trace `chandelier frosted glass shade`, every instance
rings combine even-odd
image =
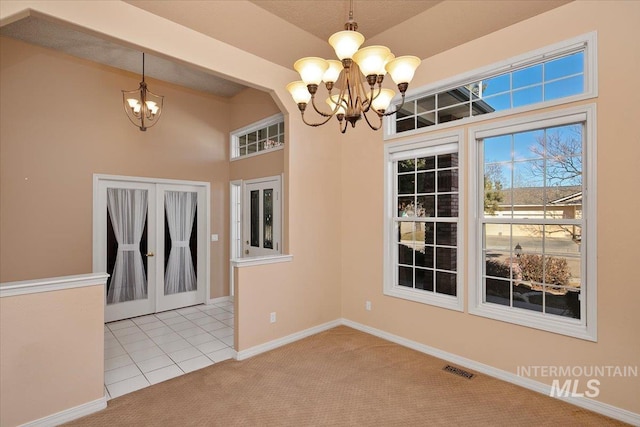
[[[388,58],[392,55],[390,49],[384,46],[369,46],[359,50],[354,54],[353,59],[358,65],[362,73],[365,77],[369,75],[382,75],[386,74],[385,67]]]
[[[304,103],[304,104],[308,103],[311,98],[311,95],[308,90],[306,84],[302,81],[294,81],[296,82],[289,83],[286,88],[289,92],[297,104]]]
[[[349,30],[335,32],[328,40],[329,44],[334,48],[336,55],[340,60],[347,59],[351,59],[353,55],[357,52],[360,46],[364,43],[365,38],[360,32]]]
[[[122,90],[123,104],[125,112],[130,121],[142,131],[145,131],[157,123],[163,110],[163,102],[164,96],[155,94],[148,89],[145,81],[144,68],[144,52],[143,54],[143,68],[142,79],[137,90],[128,91]]]
[[[319,85],[322,81],[324,75],[329,66],[328,62],[322,58],[314,57],[306,57],[295,62],[294,68],[300,75],[302,80],[308,85],[312,84]]]
[[[402,56],[392,60],[386,65],[386,69],[389,73],[394,81],[399,84],[399,82],[406,82],[408,83],[413,79],[415,71],[419,65],[421,61],[418,57],[412,56]]]
[[[382,87],[385,75],[389,73],[402,97],[402,103],[398,109],[404,104],[405,93],[421,60],[414,56],[403,56],[396,58],[388,47],[378,45],[360,48],[366,38],[356,30],[358,25],[353,21],[351,9],[350,19],[345,25],[345,30],[333,34],[329,39],[329,43],[334,49],[339,61],[312,57],[302,58],[294,63],[294,69],[300,74],[301,80],[288,84],[287,88],[299,108],[303,122],[310,126],[316,127],[327,123],[332,117],[336,117],[341,132],[345,134],[348,122],[354,127],[363,117],[371,129],[378,130],[382,125],[382,117],[395,114],[396,110],[389,112],[389,107],[395,95],[395,91]],[[330,107],[316,105],[315,98],[322,82],[328,93],[326,104]],[[321,120],[317,122],[306,121],[305,113],[309,104]]]
[[[393,99],[395,95],[394,91],[390,89],[382,88],[380,93],[377,97],[373,99],[372,104],[373,110],[383,112],[387,110]]]
[[[336,60],[326,60],[329,66],[325,72],[322,80],[326,82],[336,82],[343,68],[342,63]]]

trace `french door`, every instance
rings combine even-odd
[[[243,231],[242,235],[243,245],[243,257],[267,256],[281,253],[281,180],[279,176],[244,181],[242,212],[243,220]]]
[[[97,175],[94,184],[94,271],[110,273],[106,288],[105,321],[113,321],[205,302],[208,267],[207,227],[208,207],[207,197],[209,186],[184,183],[151,182],[144,180],[108,179]]]

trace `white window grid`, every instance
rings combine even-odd
[[[402,285],[399,276],[396,283],[401,286],[405,286],[425,292],[437,293],[456,296],[457,290],[455,285],[458,267],[457,262],[457,227],[459,215],[459,194],[458,190],[459,168],[458,156],[457,152],[445,153],[410,159],[416,165],[414,171],[400,172],[399,167],[399,161],[394,161],[396,171],[395,200],[399,211],[401,206],[406,207],[402,212],[414,212],[411,216],[397,215],[394,220],[397,231],[396,250],[401,251],[403,246],[410,247],[406,242],[402,243],[402,234],[411,233],[414,237],[414,242],[411,246],[412,252],[411,263],[398,259],[397,269],[412,270],[412,286]],[[437,229],[447,223],[455,233],[455,244],[439,242]],[[403,177],[413,178],[414,192],[398,194],[398,182]],[[449,209],[455,207],[455,215],[441,215],[440,201],[448,195],[451,199],[448,205]],[[455,186],[446,191],[440,189],[440,179],[447,172],[451,181],[455,180]],[[425,191],[419,191],[420,175],[425,182],[429,174],[433,174],[433,188]],[[440,288],[439,281],[448,276],[453,276],[454,288]],[[439,258],[440,252],[449,251],[451,263],[447,266],[445,261]],[[420,284],[428,287],[418,287],[418,277],[419,273],[431,278],[429,287],[426,279]],[[421,253],[420,246],[424,251],[424,265],[420,266],[417,261],[418,256],[416,250]],[[427,165],[422,169],[417,165],[420,160],[427,161],[433,157],[433,165]],[[425,234],[424,240],[416,244],[416,237],[423,230]],[[441,166],[445,157],[450,155],[450,159],[445,165]],[[430,241],[426,240],[428,235],[434,238]]]
[[[543,200],[541,200],[543,211],[541,215],[521,215],[515,210],[513,199],[509,200],[512,215],[487,215],[484,209],[479,213],[481,226],[483,231],[482,246],[482,259],[486,261],[488,252],[504,252],[509,253],[507,259],[514,261],[521,255],[514,252],[515,246],[521,244],[516,235],[519,227],[535,230],[540,234],[540,247],[536,249],[537,244],[532,247],[520,248],[524,255],[542,256],[546,260],[550,257],[562,257],[566,259],[577,258],[582,265],[582,256],[554,251],[552,246],[548,244],[550,233],[562,231],[567,227],[573,227],[581,231],[585,224],[582,216],[572,219],[566,219],[558,218],[556,212],[548,208],[553,207],[547,196],[547,156],[533,158],[542,165],[543,183]],[[483,191],[485,171],[487,165],[503,165],[510,171],[510,182],[513,186],[516,181],[514,175],[516,169],[515,165],[531,162],[532,158],[520,160],[515,158],[515,151],[513,147],[515,134],[505,134],[510,138],[512,160],[493,163],[484,161],[483,150],[484,140],[479,140],[479,157],[483,163],[479,169],[480,173],[478,180],[482,187],[477,190]],[[548,276],[546,272],[547,263],[542,263],[542,281],[532,283],[540,292],[541,303],[539,307],[541,312],[547,314],[553,311],[547,301],[551,291],[580,292],[580,287],[564,286],[545,282]],[[484,267],[482,276],[483,288],[483,301],[488,303],[486,285],[487,279],[509,283],[510,290],[509,307],[516,308],[517,304],[514,298],[513,287],[517,281],[514,277],[517,269],[513,262],[509,263],[510,278],[489,275]],[[509,245],[505,248],[489,248],[487,244],[487,228],[493,225],[509,227]],[[552,132],[554,128],[536,129],[542,131],[546,138],[547,132]],[[583,128],[582,123],[574,123]],[[581,130],[581,140],[585,132]],[[528,187],[515,187],[521,190]],[[582,313],[573,313],[579,317]],[[580,193],[583,185],[580,185]]]
[[[385,179],[385,210],[386,214],[385,229],[385,276],[384,293],[387,295],[460,311],[463,309],[463,262],[462,240],[463,232],[460,214],[463,210],[463,202],[460,196],[463,184],[463,176],[461,168],[464,163],[458,142],[463,137],[460,131],[433,139],[428,138],[387,145],[385,148],[387,165]],[[457,230],[453,243],[440,243],[435,235],[433,241],[417,244],[418,248],[425,246],[425,257],[429,246],[433,249],[429,266],[416,265],[416,252],[412,251],[410,264],[408,259],[401,264],[399,251],[404,243],[400,243],[401,233],[414,232],[417,227],[423,228],[430,226],[438,227],[439,224],[453,224]],[[457,154],[458,160],[456,165],[449,165],[438,168],[437,164],[426,172],[416,170],[412,172],[398,172],[398,163],[404,160],[435,157],[448,154]],[[417,183],[418,173],[432,173],[436,176],[436,186],[433,191],[419,192],[417,188],[413,194],[398,194],[398,177],[414,174]],[[454,195],[458,198],[458,210],[456,215],[446,216],[438,215],[437,197],[439,196]],[[457,187],[448,191],[437,191],[437,172],[440,171],[457,171]],[[438,285],[435,279],[440,275],[455,274],[454,291],[446,293],[438,292]],[[421,274],[427,271],[433,272],[433,288],[421,289],[426,286],[415,286],[415,271]],[[410,286],[399,284],[399,267],[411,268],[413,282]],[[436,260],[438,248],[446,250],[454,250],[454,256],[450,259],[444,258],[445,262],[452,262],[444,266]],[[403,216],[399,202],[408,201],[408,197],[412,199],[411,216]],[[419,199],[423,200],[428,196],[433,196],[433,206],[426,209],[418,203]]]
[[[595,161],[596,157],[595,130],[595,105],[591,104],[527,117],[511,119],[501,123],[494,123],[470,129],[469,134],[471,151],[470,155],[477,160],[472,163],[472,186],[476,189],[471,196],[471,202],[475,209],[475,221],[471,222],[469,232],[469,263],[474,279],[469,288],[469,313],[592,341],[597,341],[596,298],[597,294],[596,229]],[[484,215],[484,157],[482,151],[482,140],[491,137],[573,124],[582,124],[582,206],[579,217],[572,219],[557,218],[552,215],[535,218],[524,218],[517,216]],[[578,319],[486,302],[484,285],[485,245],[484,227],[488,224],[493,224],[557,226],[575,226],[581,228],[580,273],[580,315]],[[560,255],[545,247],[544,239],[542,239],[542,249],[536,252],[546,255]],[[510,242],[510,250],[514,249],[518,242],[514,240]]]
[[[470,123],[541,109],[570,102],[597,97],[597,33],[592,32],[475,70],[429,85],[407,91],[405,105],[399,113],[385,118],[384,138],[389,139],[418,134]],[[572,55],[582,55],[583,67],[582,72],[575,72],[558,77],[548,77],[544,71],[545,65]],[[572,79],[582,79],[582,89],[550,100],[544,89],[550,85],[566,82]],[[513,79],[514,74],[538,66],[543,68],[541,82],[514,88]],[[501,76],[509,76],[509,89],[486,96],[481,96],[483,82]],[[515,100],[513,95],[540,87],[540,102],[520,103]],[[491,112],[485,111],[489,106],[483,101],[507,96],[510,107]],[[404,120],[413,122],[404,129],[397,125]]]
[[[231,132],[231,160],[242,158],[264,153],[265,152],[283,148],[285,141],[285,128],[284,119],[282,114],[278,114],[235,131]]]

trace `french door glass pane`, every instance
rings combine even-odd
[[[147,265],[146,258],[142,255],[147,253],[147,234],[148,194],[147,190],[107,188],[107,272],[110,276],[107,281],[107,304],[114,304],[147,298]]]
[[[165,273],[164,288],[165,295],[189,292],[197,290],[196,268],[197,260],[197,192],[165,191],[165,218],[164,225],[165,229],[164,240],[165,255],[164,264]]]
[[[267,249],[273,249],[273,189],[265,189],[263,192],[263,228],[264,232],[263,241],[263,247]]]
[[[110,214],[107,211],[107,272],[109,276],[107,279],[106,288],[108,293],[110,288],[118,251],[118,244],[115,235]],[[145,223],[140,245],[140,251],[143,255],[147,253],[147,221],[145,218]],[[145,277],[147,276],[147,262],[143,262]],[[145,290],[147,285],[145,284]]]
[[[250,194],[250,242],[251,246],[255,247],[259,247],[259,224],[260,220],[259,215],[259,190],[252,190]]]

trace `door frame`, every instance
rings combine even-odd
[[[284,193],[283,188],[284,174],[277,175],[245,180],[240,179],[230,181],[230,247],[229,257],[230,263],[230,272],[229,276],[230,296],[234,297],[234,268],[233,261],[237,259],[243,258],[242,250],[242,246],[244,222],[244,200],[247,184],[269,181],[278,181],[280,197],[278,202],[280,206],[279,234],[279,253],[283,254],[284,228]],[[240,224],[239,229],[235,227]]]
[[[243,180],[235,180],[230,182],[230,243],[229,284],[230,290],[229,295],[233,298],[235,294],[234,283],[234,266],[232,261],[242,257],[242,218]]]
[[[124,183],[140,183],[160,185],[183,185],[204,188],[205,224],[205,243],[204,247],[205,257],[205,286],[204,303],[208,302],[210,298],[210,288],[211,268],[210,245],[209,240],[211,219],[210,186],[210,182],[141,177],[103,174],[93,174],[93,226],[92,224],[93,240],[92,247],[93,251],[92,262],[92,269],[94,273],[104,273],[101,271],[97,271],[99,265],[106,256],[105,249],[99,244],[102,231],[102,225],[99,220],[101,213],[102,203],[98,196],[99,192],[99,185],[101,181],[120,181]],[[157,307],[158,292],[153,303]]]

